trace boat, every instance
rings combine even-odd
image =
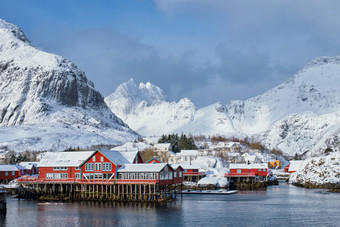
[[[16,179],[15,179],[11,181],[7,184],[5,184],[2,186],[6,189],[15,189],[19,188],[19,184]]]
[[[234,194],[238,192],[237,190],[228,190],[230,191],[221,190],[215,191],[217,190],[198,190],[200,191],[192,190],[185,190],[187,191],[182,191],[181,195],[182,194],[201,194],[208,195],[206,194],[221,195],[225,195]]]

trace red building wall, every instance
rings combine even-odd
[[[177,168],[175,171],[176,173],[176,177],[174,177],[174,182],[173,180],[174,184],[184,183],[183,182],[183,170],[181,168]],[[181,177],[180,175],[181,172]]]
[[[83,173],[103,173],[112,174],[112,172],[115,176],[111,179],[115,179],[117,178],[116,174],[117,169],[121,167],[119,166],[117,166],[108,159],[98,151],[93,155],[81,166],[81,175],[83,175]],[[111,163],[111,171],[103,171],[103,163]],[[93,163],[94,166],[93,171],[86,171],[85,168],[87,163]],[[101,170],[95,170],[95,163],[100,163],[101,165]],[[95,159],[92,158],[95,157]],[[79,170],[78,172],[80,172]],[[82,176],[81,177],[82,179]]]
[[[144,163],[140,153],[139,151],[137,154],[137,159],[135,159],[133,163]]]
[[[230,175],[250,175],[263,176],[267,176],[267,169],[261,169],[261,172],[260,169],[241,169],[241,173],[238,173],[237,170],[239,169],[230,169]]]
[[[53,181],[74,181],[75,177],[75,167],[67,167],[67,170],[54,170],[54,168],[52,167],[39,167],[39,172],[38,177],[39,181],[41,179]],[[68,178],[66,179],[46,179],[46,174],[49,173],[64,173],[68,174]],[[78,170],[77,172],[79,172]]]
[[[19,171],[0,171],[0,180],[12,180],[18,178],[20,175]],[[8,175],[6,175],[6,172],[8,172]],[[12,175],[12,172],[14,172],[14,175]]]

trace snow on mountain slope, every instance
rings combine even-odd
[[[138,88],[132,79],[131,80],[119,86],[116,91],[105,99],[107,104],[115,114],[121,118],[136,131],[141,134],[150,136],[173,133],[212,134],[222,134],[235,133],[231,122],[226,113],[225,107],[218,103],[198,110],[192,102],[186,98],[182,99],[177,102],[167,102],[163,91],[159,88],[149,83],[145,84],[141,83]]]
[[[287,81],[263,94],[244,101],[232,101],[227,105],[228,113],[233,122],[234,126],[240,131],[249,134],[261,133],[269,128],[276,121],[291,114],[302,113],[310,111],[319,115],[334,112],[340,110],[340,89],[337,87],[340,80],[340,57],[321,57],[316,59],[309,64]]]
[[[58,128],[63,132],[62,141],[57,142],[63,147],[72,145],[78,142],[66,136],[68,132],[79,135],[76,138],[87,137],[97,137],[95,143],[119,143],[136,138],[137,134],[130,129],[124,122],[113,114],[106,105],[101,94],[94,89],[93,83],[86,78],[85,74],[70,61],[59,56],[41,51],[32,46],[20,28],[0,19],[0,123],[2,134],[0,141],[0,145],[6,145],[15,150],[16,144],[27,138],[30,142],[25,149],[36,146],[39,140],[30,140],[30,136],[40,139],[44,134],[54,137],[54,133],[58,132]],[[50,144],[46,143],[44,149],[50,149],[57,141],[51,140]],[[44,125],[49,125],[52,131],[49,131]],[[13,129],[18,135],[11,134]],[[82,146],[91,145],[90,141]],[[15,141],[9,144],[11,140]]]
[[[328,148],[336,150],[339,143],[340,133],[340,111],[337,112],[320,115],[310,112],[298,114],[294,114],[279,120],[275,123],[265,132],[258,135],[257,136],[260,141],[268,147],[273,148],[278,148],[283,151],[288,155],[292,156],[296,153],[300,155],[306,153],[306,156],[313,156],[321,154]]]

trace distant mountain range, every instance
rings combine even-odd
[[[321,154],[327,148],[338,150],[340,131],[340,89],[338,85],[340,78],[340,57],[318,57],[284,83],[258,96],[243,101],[239,100],[230,101],[226,106],[217,103],[198,109],[187,97],[176,102],[168,102],[163,91],[158,87],[149,83],[142,83],[138,86],[131,80],[119,86],[114,93],[104,99],[107,104],[115,114],[125,121],[130,127],[142,135],[158,135],[169,133],[185,133],[211,135],[219,134],[229,136],[252,137],[260,141],[268,147],[281,149],[286,155],[304,154],[308,156]]]
[[[85,147],[95,144],[118,144],[135,139],[139,135],[132,130],[107,107],[101,94],[95,90],[94,85],[77,66],[70,61],[59,56],[41,51],[32,46],[26,36],[19,27],[0,19],[0,135],[0,146],[6,146],[10,149],[21,150],[58,150],[75,146]]]
[[[278,148],[288,155],[303,154],[310,156],[322,154],[326,148],[339,150],[340,122],[340,90],[338,85],[340,80],[340,57],[321,57],[314,60],[284,83],[258,96],[245,100],[230,101],[227,105],[216,103],[203,108],[197,108],[189,99],[184,98],[176,102],[169,102],[161,88],[149,83],[137,85],[131,80],[119,86],[114,93],[105,98],[95,89],[94,85],[76,65],[60,56],[44,52],[32,46],[20,28],[0,19],[0,147],[6,146],[17,151],[28,150],[59,150],[71,147],[84,147],[100,144],[119,144],[136,139],[141,135],[150,136],[171,133],[190,133],[194,135],[219,135],[243,137],[252,137],[270,148]]]

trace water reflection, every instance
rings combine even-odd
[[[268,225],[281,226],[298,226],[319,225],[336,226],[340,221],[338,213],[340,206],[339,202],[340,194],[329,193],[324,190],[311,190],[295,187],[283,183],[278,186],[269,187],[267,191],[252,191],[229,195],[185,195],[182,202],[179,198],[176,202],[162,204],[148,203],[133,203],[86,201],[75,203],[42,203],[31,200],[18,200],[8,196],[7,200],[8,213],[0,217],[0,222],[4,226],[126,226],[244,226],[264,226]]]

